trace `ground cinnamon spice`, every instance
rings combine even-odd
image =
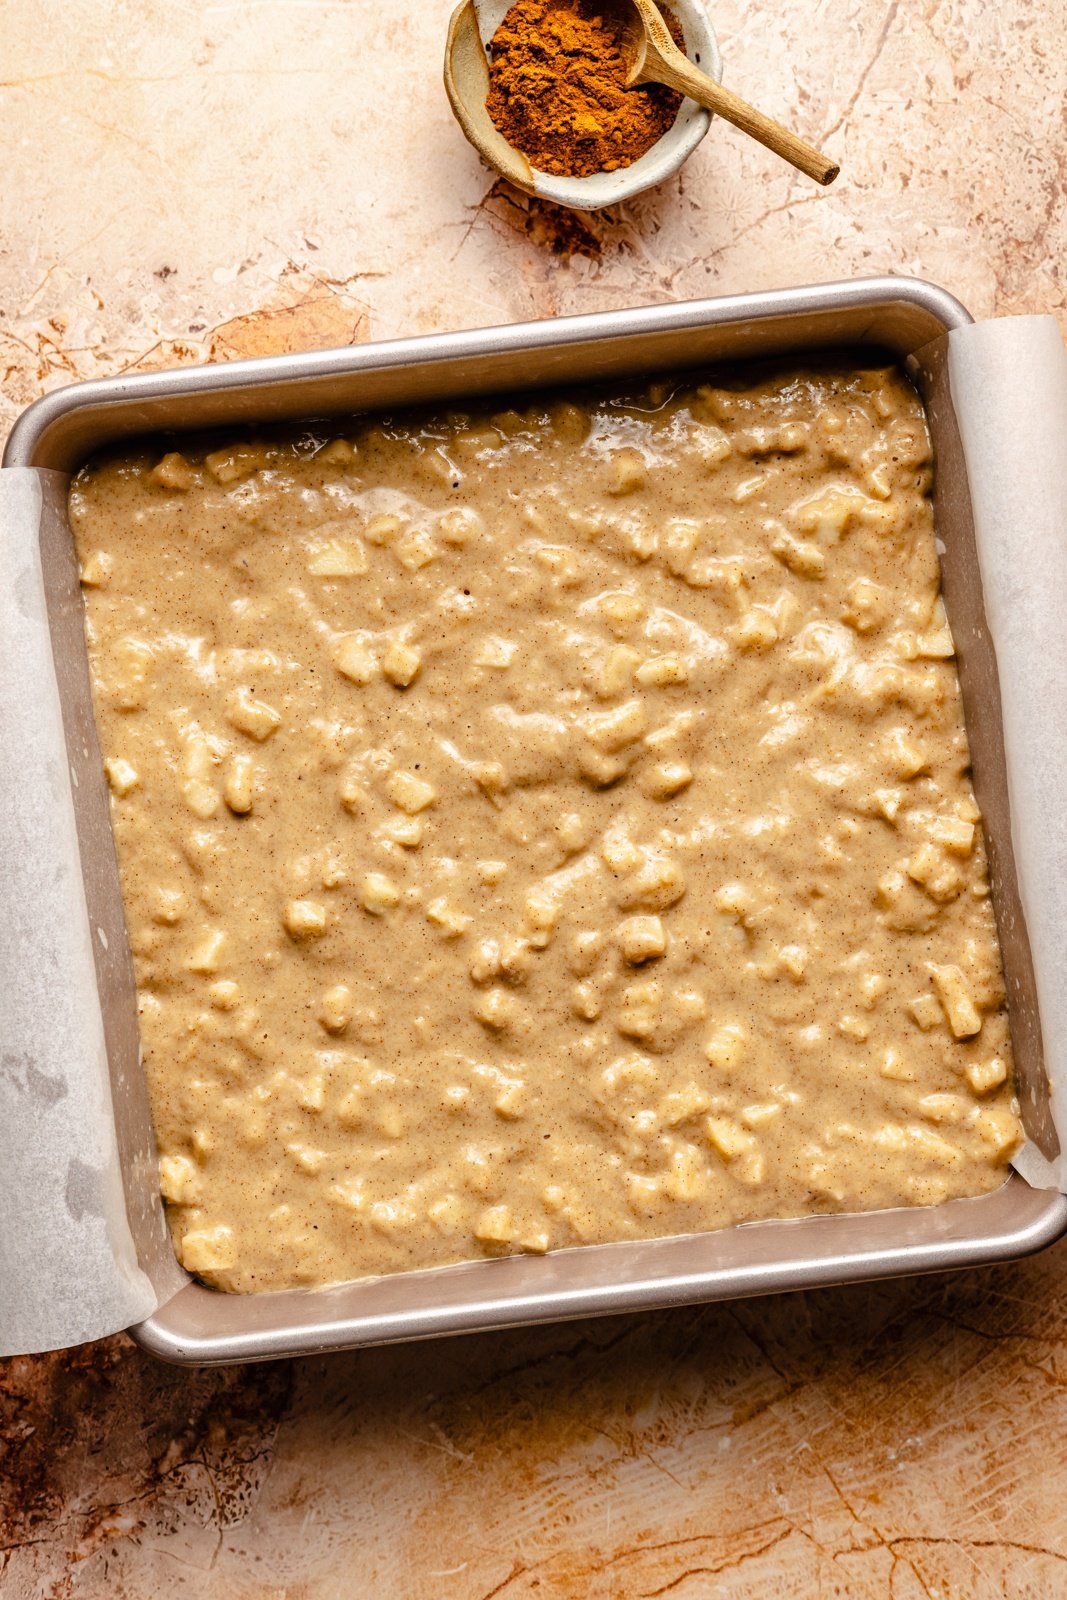
[[[486,108],[497,129],[540,170],[555,175],[580,177],[627,167],[648,151],[674,122],[682,96],[660,84],[627,89],[621,20],[603,0],[515,0],[490,43],[490,89]],[[677,43],[684,48],[681,30],[672,13],[664,11],[664,19]]]

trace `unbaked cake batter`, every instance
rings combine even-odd
[[[1020,1138],[998,949],[933,535],[929,441],[917,396],[895,371],[825,368],[656,385],[629,400],[523,401],[519,408],[352,424],[201,450],[179,444],[93,462],[75,480],[70,503],[85,584],[91,664],[138,985],[163,1192],[183,1264],[220,1289],[249,1291],[315,1284],[487,1255],[715,1228],[742,1220],[942,1201],[996,1187]]]

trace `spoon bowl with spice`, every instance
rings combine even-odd
[[[710,126],[710,111],[668,84],[650,81],[634,87],[627,83],[635,51],[626,9],[607,0],[463,0],[451,17],[445,56],[445,87],[454,113],[469,141],[492,167],[525,192],[574,209],[591,210],[621,202],[670,177],[698,145]],[[715,32],[700,0],[675,0],[661,15],[670,40],[697,69],[717,84],[723,73]]]

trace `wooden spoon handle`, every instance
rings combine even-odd
[[[656,81],[664,83],[727,120],[822,185],[831,184],[839,172],[839,166],[798,136],[757,109],[693,65],[677,49],[670,52],[649,49],[639,81]]]

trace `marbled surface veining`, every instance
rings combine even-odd
[[[1016,1600],[1067,1594],[1067,1358],[1062,1295],[1067,1245],[996,1270],[232,1370],[192,1373],[157,1365],[122,1336],[75,1352],[0,1363],[0,1591],[6,1600],[55,1597],[323,1600],[607,1600],[611,1597]],[[439,78],[448,0],[221,0],[217,5],[5,0],[0,65],[0,419],[4,427],[39,393],[80,377],[890,271],[923,275],[956,292],[976,315],[1052,310],[1066,330],[1067,43],[1054,7],[1021,0],[756,0],[713,5],[729,82],[842,161],[842,178],[825,193],[720,125],[672,183],[606,215],[558,214],[496,184],[453,125]]]

